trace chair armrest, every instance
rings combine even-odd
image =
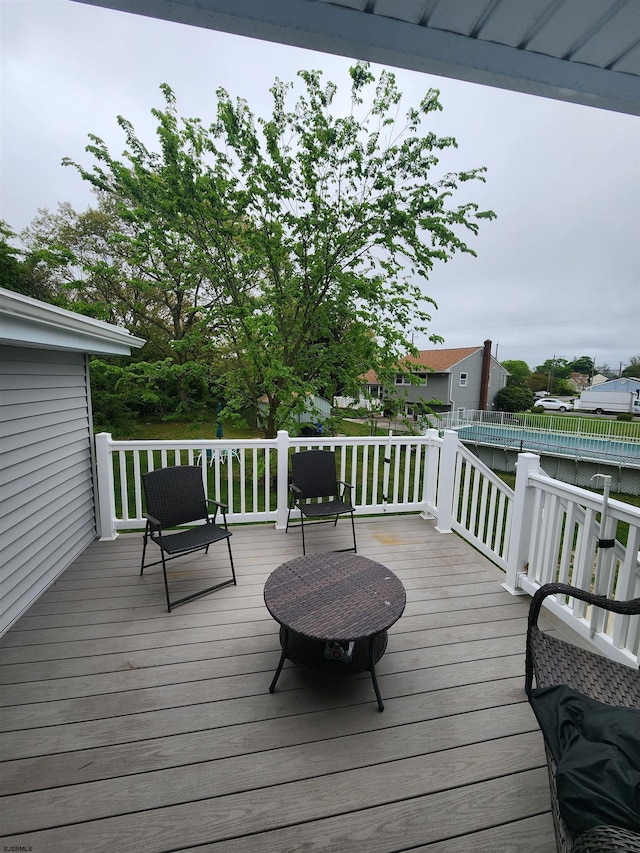
[[[290,491],[294,492],[298,495],[302,495],[302,490],[294,483],[290,483],[289,486]]]
[[[160,521],[148,513],[143,511],[143,516],[147,519],[151,527],[159,530],[163,527]]]
[[[338,485],[343,485],[344,489],[348,489],[352,491],[354,487],[353,484],[345,482],[346,481],[341,480],[337,480]]]
[[[536,626],[543,601],[548,595],[561,594],[573,597],[606,610],[626,615],[635,615],[640,614],[640,598],[623,601],[615,601],[603,595],[599,595],[562,583],[550,583],[542,586],[535,592],[530,606],[528,622],[529,628]]]
[[[216,509],[219,508],[225,511],[225,513],[228,509],[228,504],[214,500],[215,499],[207,499],[207,504],[211,504],[215,505]]]
[[[222,511],[223,521],[226,529],[227,523],[226,516],[226,512],[228,509],[228,504],[217,501],[213,499],[206,499],[206,503],[214,507],[213,513],[209,513],[212,520],[215,523],[217,515],[219,509]]]
[[[559,594],[569,596],[606,610],[624,615],[635,615],[640,614],[640,598],[633,599],[626,601],[615,601],[603,595],[599,595],[562,583],[551,583],[541,586],[535,593],[530,604],[526,642],[525,671],[525,691],[529,694],[532,687],[534,671],[534,639],[545,634],[537,625],[538,617],[544,600],[547,596]]]

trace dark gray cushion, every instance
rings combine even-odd
[[[640,710],[603,704],[563,685],[530,691],[530,702],[557,766],[557,782],[559,809],[564,821],[574,834],[602,824],[621,827],[640,833]]]

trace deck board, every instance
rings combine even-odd
[[[415,515],[357,520],[358,551],[396,571],[407,589],[407,611],[390,631],[388,649],[376,668],[386,710],[379,714],[368,673],[346,679],[321,678],[287,663],[273,695],[267,689],[279,657],[277,626],[265,609],[261,590],[275,566],[300,554],[299,532],[285,534],[269,525],[238,526],[231,539],[239,582],[166,614],[163,585],[156,567],[139,576],[140,535],[128,534],[113,542],[95,542],[0,641],[0,752],[2,756],[0,830],[4,845],[29,846],[35,851],[118,850],[146,853],[187,850],[232,853],[309,850],[384,853],[393,851],[554,853],[543,743],[523,691],[524,643],[529,598],[512,597],[501,588],[501,573],[458,536],[437,534],[432,523]],[[340,525],[309,536],[308,551],[340,547],[345,537]],[[212,560],[227,572],[226,549],[219,548]]]

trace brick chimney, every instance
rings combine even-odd
[[[478,408],[482,411],[486,411],[488,402],[488,393],[490,373],[492,341],[485,339],[484,346],[482,368],[480,395]]]

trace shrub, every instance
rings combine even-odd
[[[526,386],[520,385],[509,385],[499,390],[494,399],[495,407],[497,411],[512,412],[520,412],[525,411],[531,406],[532,400],[532,393]]]

